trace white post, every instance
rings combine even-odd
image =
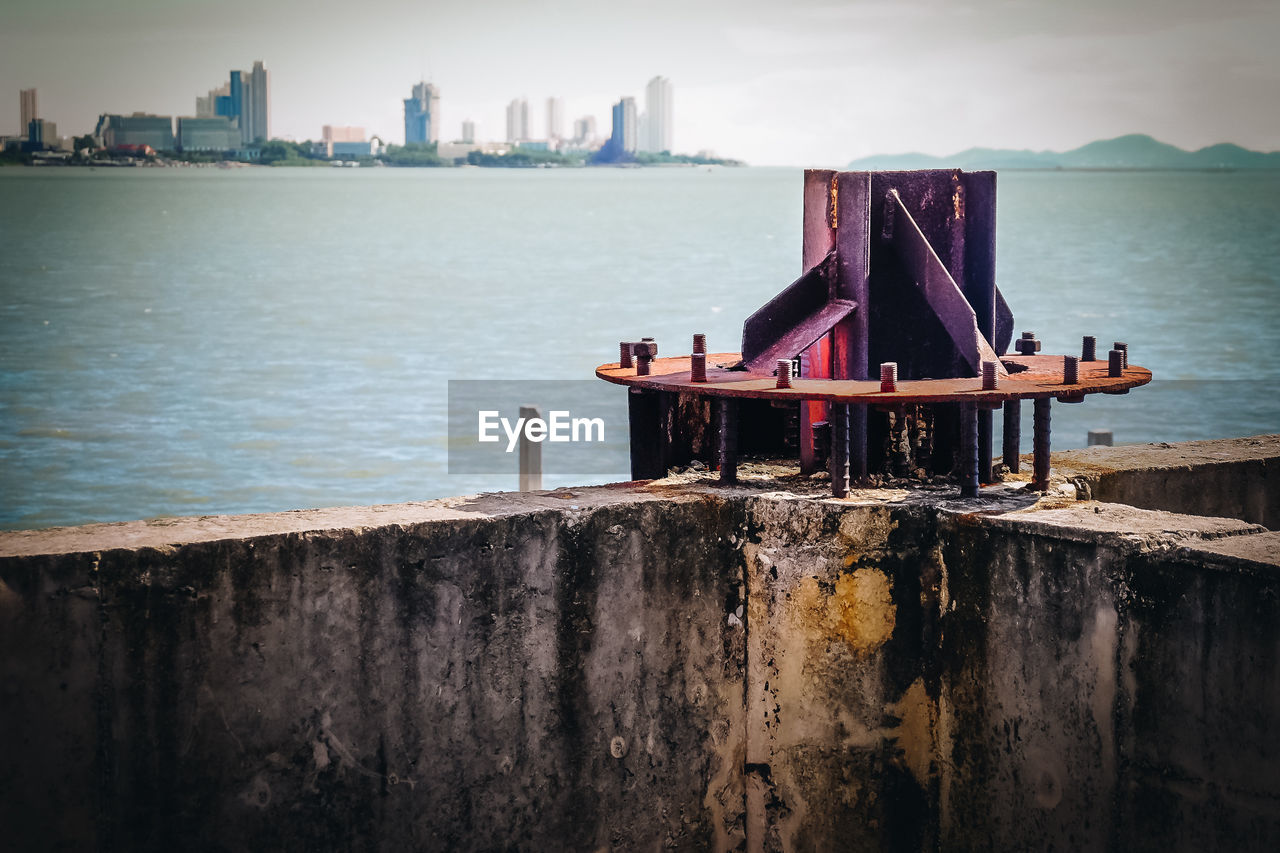
[[[1088,430],[1088,446],[1100,445],[1105,446],[1113,446],[1113,434],[1111,430],[1100,429],[1098,430]]]
[[[522,431],[519,440],[518,450],[519,454],[519,492],[542,491],[542,446],[540,442],[534,442],[529,440],[525,431]],[[520,406],[519,415],[522,423],[527,423],[532,419],[541,417],[539,409],[531,405]]]

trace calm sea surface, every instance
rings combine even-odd
[[[0,168],[0,527],[18,528],[150,517],[394,502],[515,487],[515,477],[447,474],[445,393],[449,379],[590,378],[596,364],[616,359],[618,341],[651,334],[670,352],[685,352],[692,332],[707,332],[712,350],[737,350],[743,318],[800,273],[801,172],[787,169],[509,170],[51,170]],[[1153,369],[1158,382],[1127,395],[1054,408],[1054,448],[1083,446],[1089,428],[1111,428],[1118,442],[1174,441],[1280,432],[1280,173],[1002,173],[999,179],[998,280],[1021,329],[1035,329],[1048,352],[1077,352],[1081,334],[1129,342],[1133,361]]]

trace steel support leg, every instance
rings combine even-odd
[[[851,478],[855,481],[861,482],[865,481],[868,475],[867,405],[847,405],[849,426],[849,466]]]
[[[727,398],[720,398],[716,400],[718,428],[718,453],[721,483],[729,484],[737,482],[737,472],[738,406],[735,400]]]
[[[631,471],[631,479],[636,480],[661,478],[666,475],[661,424],[660,395],[656,392],[633,388],[628,392]]]
[[[839,499],[848,495],[850,484],[850,405],[832,403],[829,415],[831,427],[830,469],[832,494]]]
[[[969,498],[978,496],[979,490],[978,410],[973,403],[962,403],[960,412],[961,424],[961,497]]]
[[[1003,461],[1008,471],[1015,474],[1019,472],[1019,465],[1021,406],[1021,400],[1008,400],[1003,407]]]
[[[994,483],[993,470],[993,414],[990,409],[978,411],[977,418],[978,464],[980,482],[986,484]]]
[[[1032,488],[1039,491],[1046,491],[1048,487],[1050,464],[1050,414],[1051,398],[1036,398],[1034,402],[1034,416],[1033,427],[1034,455]]]

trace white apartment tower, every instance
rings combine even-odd
[[[668,79],[660,75],[650,80],[645,89],[645,110],[639,147],[641,151],[659,152],[672,150],[673,122],[673,87]]]
[[[506,142],[517,143],[531,139],[529,126],[528,103],[525,98],[518,98],[511,101],[507,107],[506,118],[507,131]]]
[[[547,117],[547,130],[546,134],[548,141],[564,138],[564,103],[562,98],[550,97],[546,101]]]

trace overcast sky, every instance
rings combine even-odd
[[[675,88],[675,149],[708,149],[757,164],[833,166],[867,154],[915,151],[942,155],[973,146],[1064,150],[1100,138],[1141,131],[1189,149],[1227,140],[1268,152],[1280,147],[1280,0],[791,0],[645,0],[635,3],[521,0],[417,0],[273,2],[269,0],[8,0],[0,22],[0,134],[19,130],[19,88],[37,87],[41,114],[64,134],[89,132],[101,111],[193,115],[195,98],[261,58],[271,73],[271,133],[297,139],[318,138],[322,124],[359,125],[393,143],[403,139],[402,103],[414,82],[425,77],[442,91],[442,138],[457,138],[463,118],[473,119],[485,140],[505,136],[504,105],[515,96],[529,97],[535,135],[545,132],[545,98],[564,97],[567,122],[590,113],[607,135],[610,103],[633,94],[642,108],[646,80],[661,73]]]

